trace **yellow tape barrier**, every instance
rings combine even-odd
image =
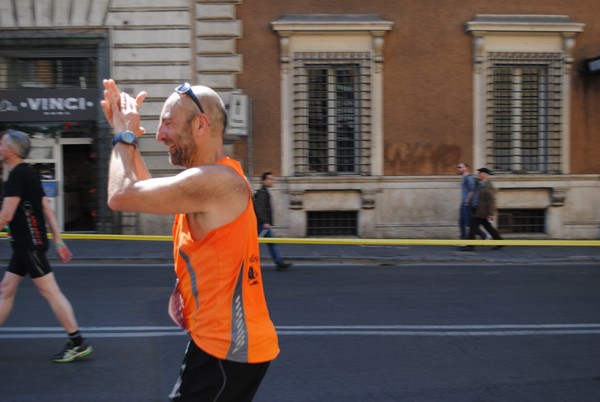
[[[259,238],[259,243],[298,244],[331,245],[359,245],[380,246],[384,245],[401,246],[447,246],[470,245],[487,245],[492,246],[496,245],[513,246],[576,246],[595,247],[600,246],[600,240],[485,240],[436,239],[368,239],[346,238]],[[104,234],[73,234],[65,233],[61,235],[63,239],[100,240],[154,241],[172,241],[172,236],[148,235],[126,235]],[[0,232],[0,237],[6,237],[6,232]]]

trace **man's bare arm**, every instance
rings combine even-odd
[[[61,235],[54,210],[52,208],[49,200],[47,197],[43,197],[42,200],[43,211],[45,216],[47,225],[52,233],[53,239],[56,249],[59,258],[63,263],[70,262],[72,258],[72,254],[71,252],[62,240]]]
[[[207,165],[200,167],[188,169],[173,177],[139,180],[132,175],[119,178],[111,173],[109,184],[109,205],[111,209],[122,211],[139,212],[158,214],[192,213],[205,212],[214,209],[234,210],[238,215],[247,204],[248,190],[246,183],[231,168],[220,165]],[[240,204],[236,208],[234,204]]]
[[[2,207],[0,211],[0,230],[3,230],[6,225],[11,221],[18,206],[22,198],[15,196],[11,197],[5,197],[2,203]]]

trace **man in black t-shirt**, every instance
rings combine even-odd
[[[12,309],[17,288],[23,277],[29,274],[42,296],[46,299],[57,318],[70,337],[63,351],[53,357],[54,362],[69,362],[89,355],[93,348],[87,344],[80,333],[71,304],[60,290],[46,256],[49,245],[46,226],[46,222],[52,233],[58,256],[62,262],[70,262],[72,255],[62,240],[56,219],[49,200],[45,195],[39,176],[24,160],[28,155],[31,147],[29,136],[19,131],[9,130],[0,138],[0,158],[10,172],[4,187],[4,196],[0,213],[0,228],[7,226],[13,250],[9,265],[0,285],[0,326],[4,323]]]

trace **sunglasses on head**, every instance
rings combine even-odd
[[[200,102],[193,91],[191,86],[187,81],[176,88],[175,89],[176,92],[181,95],[185,95],[190,97],[197,106],[199,109],[201,113],[205,114]]]

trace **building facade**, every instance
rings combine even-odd
[[[448,2],[393,0],[315,2],[177,0],[47,1],[18,2],[0,0],[0,127],[20,127],[33,133],[36,148],[32,161],[46,177],[65,230],[86,230],[110,233],[170,234],[170,217],[113,214],[105,205],[106,174],[111,134],[98,106],[103,78],[112,77],[130,94],[143,90],[150,93],[141,111],[147,133],[139,146],[154,176],[171,175],[179,169],[169,165],[164,148],[153,139],[162,102],[183,80],[211,86],[221,94],[229,108],[231,126],[226,135],[227,152],[242,163],[256,188],[262,171],[271,171],[279,178],[272,190],[279,236],[356,236],[366,238],[456,238],[460,192],[456,164],[467,161],[474,170],[485,165],[494,171],[493,182],[498,189],[499,228],[508,238],[596,239],[600,233],[600,115],[595,113],[600,97],[600,75],[595,74],[600,54],[600,28],[592,21],[600,6],[584,0],[569,2],[463,1],[459,10]]]

